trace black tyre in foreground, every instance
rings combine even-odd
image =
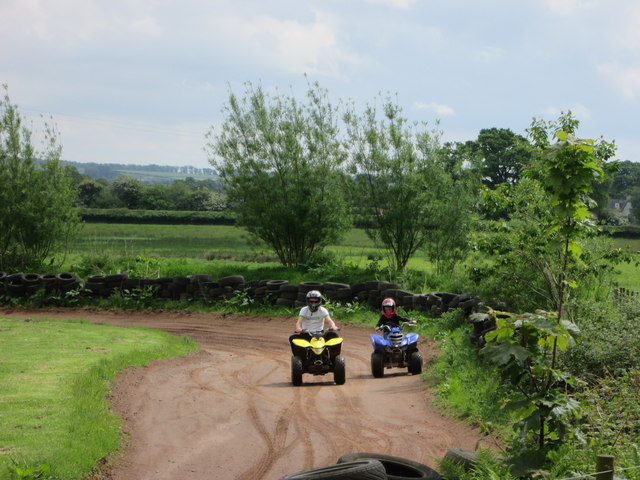
[[[439,473],[426,465],[405,458],[389,455],[366,452],[359,452],[342,455],[338,460],[338,464],[346,463],[364,459],[378,460],[383,466],[388,480],[406,480],[410,479],[433,480],[441,480],[442,478]]]
[[[313,480],[388,480],[384,467],[380,461],[369,459],[360,460],[311,469],[283,476],[279,480],[298,480],[302,479]]]
[[[343,385],[346,380],[345,357],[341,355],[337,355],[334,361],[334,380],[337,385]]]
[[[376,378],[382,378],[384,375],[384,358],[383,353],[378,351],[374,351],[371,355],[371,367],[372,375]]]
[[[300,386],[302,383],[303,367],[301,358],[297,356],[292,356],[291,361],[291,381],[294,386]]]

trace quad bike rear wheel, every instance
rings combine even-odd
[[[339,355],[334,358],[334,380],[337,385],[342,385],[346,382],[345,359],[343,355]]]
[[[382,378],[384,375],[384,356],[382,352],[378,351],[374,351],[371,355],[371,367],[372,375],[376,378]]]
[[[303,367],[301,358],[297,356],[292,356],[291,361],[291,381],[294,386],[300,386],[302,383]]]

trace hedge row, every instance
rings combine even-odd
[[[234,225],[236,222],[236,217],[234,213],[230,211],[178,211],[156,210],[132,210],[124,208],[114,209],[95,209],[83,208],[78,210],[80,216],[85,222],[104,223],[156,224],[168,224],[217,225]]]
[[[623,226],[603,226],[602,228],[605,233],[613,237],[621,238],[638,239],[640,238],[640,225],[625,225]]]
[[[398,284],[382,281],[367,281],[352,285],[335,282],[303,282],[297,285],[284,280],[258,280],[246,281],[242,275],[227,276],[214,281],[209,274],[154,278],[150,279],[130,277],[126,274],[94,275],[84,280],[69,272],[57,274],[17,273],[9,275],[0,271],[0,286],[6,295],[17,297],[27,297],[42,289],[46,292],[69,292],[73,290],[82,295],[105,298],[115,294],[147,291],[153,297],[173,300],[196,299],[213,302],[243,297],[258,303],[289,307],[301,307],[305,305],[306,293],[312,290],[319,290],[325,299],[331,302],[344,304],[356,302],[367,305],[373,310],[379,310],[383,299],[389,297],[394,298],[399,306],[408,311],[422,311],[437,315],[460,307],[467,316],[484,309],[477,299],[468,294],[456,294],[444,292],[415,293],[404,289]]]

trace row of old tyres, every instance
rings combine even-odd
[[[413,310],[437,314],[458,308],[462,309],[467,316],[482,308],[479,300],[471,295],[441,292],[416,293],[403,289],[400,284],[384,281],[372,280],[351,285],[346,283],[309,281],[291,285],[287,280],[247,280],[241,275],[226,276],[214,281],[210,274],[151,278],[133,278],[124,273],[105,275],[93,275],[84,280],[69,272],[53,274],[21,273],[8,274],[0,271],[0,288],[4,287],[5,293],[12,296],[29,296],[41,289],[65,293],[73,290],[94,297],[107,298],[115,293],[121,294],[144,292],[154,297],[173,300],[196,299],[214,302],[219,301],[246,298],[258,303],[290,307],[301,307],[305,305],[306,295],[310,290],[319,290],[328,302],[344,304],[352,303],[367,304],[373,309],[378,310],[383,299],[390,297],[395,299],[398,305],[408,311]]]

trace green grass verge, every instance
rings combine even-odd
[[[120,447],[120,419],[111,413],[105,399],[116,373],[125,367],[145,365],[154,360],[179,356],[197,350],[197,345],[189,339],[175,337],[163,331],[139,328],[122,328],[79,321],[61,321],[34,319],[17,320],[0,317],[0,348],[2,355],[0,368],[0,479],[25,478],[50,478],[39,475],[49,466],[51,478],[67,479],[81,478],[89,473],[100,459]],[[24,475],[29,467],[35,470],[32,476]],[[22,476],[16,474],[16,466],[24,470]]]

